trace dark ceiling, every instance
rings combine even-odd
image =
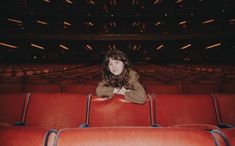
[[[230,63],[235,64],[235,4],[234,0],[131,0],[75,0],[14,0],[0,1],[0,61],[3,63],[79,63],[83,62],[88,63],[101,63],[106,50],[118,48],[126,52],[133,62],[170,63]]]

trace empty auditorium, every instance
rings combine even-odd
[[[235,5],[235,0],[6,0],[0,2],[0,146],[235,146]]]

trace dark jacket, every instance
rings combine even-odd
[[[133,86],[133,90],[127,91],[126,90],[124,98],[129,101],[136,103],[141,104],[145,103],[146,97],[147,96],[145,91],[143,87],[139,82],[139,76],[137,72],[131,69],[130,68],[129,75],[129,81],[128,79],[129,84]],[[97,87],[96,90],[96,95],[100,97],[105,97],[112,98],[114,89],[114,87],[108,86],[108,88],[105,84],[105,81],[100,81],[102,82],[99,82]]]

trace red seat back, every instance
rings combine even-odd
[[[59,132],[56,143],[57,146],[90,146],[94,145],[107,146],[147,146],[215,146],[216,144],[213,137],[209,131],[195,129],[177,128],[126,128],[128,127],[122,128],[110,128],[106,128],[72,129],[65,129]]]
[[[156,114],[157,124],[161,125],[162,126],[170,126],[186,124],[208,124],[217,125],[217,121],[216,114],[214,108],[212,97],[208,95],[157,95],[156,98]]]
[[[8,93],[4,94],[0,94],[0,122],[6,123],[13,124],[18,121],[21,121],[23,117],[24,107],[27,96],[26,94],[20,93]]]
[[[120,95],[115,95],[112,99],[102,100],[105,98],[101,98],[94,96],[92,97],[90,101],[90,111],[89,122],[89,126],[94,127],[118,126],[150,126],[151,124],[150,107],[149,103],[151,102],[148,100],[146,100],[146,103],[142,105],[133,103],[127,102],[123,99],[124,97]]]
[[[0,145],[3,146],[42,146],[46,145],[49,146],[53,146],[53,142],[55,138],[56,134],[56,131],[52,129],[37,128],[23,127],[1,127],[0,130]]]
[[[222,123],[229,124],[235,126],[235,94],[218,94],[216,95],[215,96],[215,97],[218,103],[218,107],[217,108],[221,124]]]
[[[26,118],[26,124],[27,126],[38,127],[46,127],[59,129],[62,128],[79,127],[81,123],[85,123],[86,113],[86,96],[84,95],[75,94],[55,93],[33,93],[30,97],[30,101]]]

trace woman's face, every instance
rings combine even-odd
[[[124,68],[124,63],[122,61],[111,58],[109,60],[108,66],[111,73],[115,75],[120,75],[122,72]]]

